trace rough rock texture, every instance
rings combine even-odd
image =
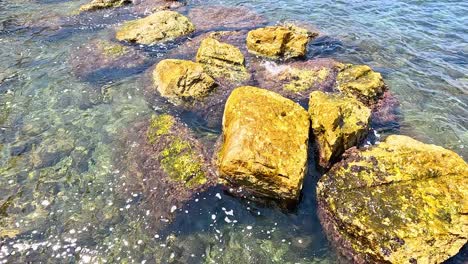
[[[347,64],[342,66],[342,70],[338,73],[337,78],[337,88],[344,93],[355,97],[367,105],[371,105],[377,102],[377,101],[382,95],[385,90],[385,85],[382,77],[380,73],[374,72],[369,66],[365,65],[357,65]]]
[[[266,19],[248,8],[242,7],[211,6],[204,6],[200,7],[196,7],[190,10],[188,16],[192,21],[198,30],[204,31],[223,30],[231,30],[248,29],[260,26],[266,23]]]
[[[129,0],[92,0],[90,3],[80,6],[79,11],[91,11],[101,9],[119,7],[132,2]]]
[[[221,42],[211,37],[209,37],[204,39],[201,43],[196,56],[196,61],[202,64],[206,72],[215,77],[224,77],[230,80],[238,80],[242,81],[250,77],[244,65],[245,61],[244,55],[242,53],[238,48],[230,44]]]
[[[232,92],[226,103],[223,119],[223,142],[217,159],[220,175],[234,186],[242,186],[256,194],[289,203],[296,202],[299,196],[306,170],[308,141],[310,122],[306,111],[296,103],[273,92],[249,86],[237,88]]]
[[[201,64],[190,61],[182,60],[169,59],[159,62],[153,72],[153,80],[154,84],[161,95],[170,101],[175,104],[180,104],[184,102],[191,102],[195,100],[200,100],[208,95],[212,91],[215,86],[215,82],[204,70]]]
[[[254,76],[260,87],[268,87],[268,89],[276,92],[286,97],[306,103],[308,101],[310,92],[317,90],[329,92],[333,93],[336,75],[339,70],[339,63],[331,59],[320,58],[311,60],[295,62],[281,63],[277,63],[269,61],[254,64],[255,72]]]
[[[371,115],[371,110],[355,98],[346,96],[339,94],[329,94],[318,91],[310,93],[309,110],[312,130],[318,149],[319,163],[323,168],[328,168],[331,162],[338,157],[347,149],[357,145],[367,135],[368,129],[369,119]]]
[[[120,44],[98,39],[84,45],[73,51],[70,61],[74,75],[79,78],[87,80],[93,80],[106,81],[138,72],[148,66],[150,59],[142,52]]]
[[[292,25],[285,26],[271,26],[250,31],[247,37],[247,46],[250,52],[259,55],[275,59],[280,58],[291,58],[304,56],[306,54],[308,41],[313,36],[309,31]]]
[[[118,40],[132,42],[149,45],[151,44],[173,40],[179,37],[192,33],[195,29],[195,28],[188,18],[174,11],[160,11],[143,18],[127,22],[117,30],[116,37]]]
[[[353,149],[347,152],[344,160],[336,164],[332,168],[318,183],[317,192],[321,222],[330,237],[347,257],[357,263],[440,263],[457,253],[468,240],[468,166],[464,160],[455,153],[438,146],[422,143],[406,136],[392,135],[378,145],[361,150]]]
[[[150,121],[138,124],[127,133],[127,153],[122,155],[123,159],[120,165],[127,176],[124,180],[126,191],[130,193],[142,193],[141,202],[141,209],[149,211],[150,216],[154,219],[153,223],[155,228],[159,228],[174,218],[175,208],[179,209],[197,194],[216,184],[217,179],[211,168],[207,153],[203,147],[188,128],[177,118],[167,114],[153,115]]]

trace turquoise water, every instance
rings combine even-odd
[[[328,245],[315,214],[314,185],[319,175],[312,171],[308,176],[304,185],[303,197],[296,211],[287,213],[228,196],[218,187],[211,189],[184,207],[176,209],[177,219],[165,230],[152,230],[148,225],[152,220],[140,206],[145,199],[141,193],[126,193],[123,178],[132,176],[122,174],[118,163],[124,148],[120,140],[123,131],[160,108],[147,102],[142,83],[144,72],[139,72],[111,81],[92,83],[79,80],[71,73],[70,57],[77,48],[93,39],[108,37],[117,22],[130,18],[131,14],[92,17],[79,20],[59,20],[87,1],[35,0],[9,0],[0,3],[0,232],[15,234],[14,238],[0,237],[0,263],[21,263],[27,261],[54,263],[82,262],[175,263],[336,263],[335,253]],[[324,35],[313,42],[309,56],[329,57],[346,62],[367,64],[382,73],[387,84],[400,101],[402,121],[397,132],[449,148],[466,158],[468,154],[468,3],[460,1],[234,1],[209,1],[202,4],[244,5],[263,15],[273,23],[285,20],[298,20],[312,22]],[[451,263],[466,263],[468,259],[466,251],[452,259]],[[150,53],[154,57],[165,55],[163,47]],[[216,137],[216,132],[205,131],[208,137]]]

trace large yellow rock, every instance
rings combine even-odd
[[[223,143],[219,153],[218,160],[219,171],[222,177],[233,184],[247,189],[259,195],[287,202],[294,202],[298,199],[306,169],[309,128],[310,124],[307,112],[299,105],[290,100],[270,91],[249,86],[236,88],[230,95],[226,103],[223,119]]]
[[[94,11],[94,10],[110,8],[118,7],[122,6],[131,2],[130,0],[92,0],[90,3],[80,6],[79,10],[80,12],[85,11]]]
[[[346,149],[356,145],[367,135],[369,119],[371,113],[370,109],[356,99],[352,97],[345,96],[340,94],[329,94],[319,91],[315,91],[310,94],[309,107],[309,111],[311,122],[312,131],[315,137],[315,141],[318,147],[319,159],[319,164],[325,168],[329,167],[331,161],[338,158]]]
[[[200,100],[208,95],[213,90],[216,85],[214,80],[205,72],[201,64],[186,60],[166,59],[158,63],[153,72],[153,81],[155,86],[161,95],[166,98],[174,104],[180,104],[184,102],[191,102],[195,100]]]
[[[341,71],[337,74],[337,88],[342,92],[351,96],[355,97],[359,100],[367,105],[375,104],[381,96],[385,90],[385,85],[382,77],[380,73],[373,71],[369,66],[365,65],[357,65],[347,64],[342,67]]]
[[[441,147],[422,143],[406,136],[392,135],[378,145],[361,150],[353,149],[346,154],[346,159],[334,165],[329,172],[320,179],[317,188],[320,218],[328,234],[340,248],[342,252],[356,263],[440,263],[456,254],[468,242],[468,164],[455,153]]]
[[[311,37],[311,33],[304,29],[290,25],[291,26],[272,26],[256,29],[249,32],[247,38],[247,47],[250,52],[259,55],[275,59],[280,58],[287,58],[300,57],[305,55],[307,50],[307,45]]]
[[[135,42],[136,43],[149,45],[151,44],[173,40],[179,37],[192,33],[195,29],[195,28],[188,18],[174,11],[160,11],[143,18],[127,22],[118,29],[116,33],[116,38],[121,41]]]
[[[230,80],[245,80],[249,75],[244,65],[245,59],[241,51],[236,47],[230,44],[221,42],[216,39],[211,37],[206,37],[201,43],[196,56],[196,61],[203,64],[206,71],[213,77],[224,77]]]

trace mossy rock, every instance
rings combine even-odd
[[[358,145],[363,138],[367,135],[369,121],[371,114],[371,110],[355,98],[346,96],[341,94],[329,94],[319,91],[315,91],[310,94],[309,107],[309,112],[311,120],[311,125],[312,129],[318,149],[319,165],[327,169],[332,161],[336,159],[347,149]]]
[[[119,7],[132,2],[129,0],[92,0],[90,3],[80,6],[79,10],[80,12],[87,11],[92,11],[102,9]]]
[[[195,28],[188,18],[174,11],[166,11],[160,11],[143,18],[127,22],[118,29],[116,33],[116,38],[121,41],[126,41],[128,42],[149,45],[157,43],[169,41],[189,34],[196,30]]]
[[[406,136],[392,135],[378,145],[359,150],[352,149],[345,153],[345,159],[333,166],[329,172],[320,179],[317,188],[317,193],[321,222],[328,234],[343,254],[356,263],[441,263],[457,253],[468,242],[468,164],[455,153],[441,147],[422,143]]]
[[[302,186],[303,179],[306,173],[308,141],[310,121],[306,111],[298,104],[273,92],[255,87],[246,86],[237,88],[233,91],[226,102],[223,119],[223,140],[217,161],[220,175],[234,186],[239,186],[261,196],[290,204],[297,202]]]
[[[309,41],[314,35],[305,29],[297,27],[293,25],[286,25],[284,26],[270,26],[263,28],[261,28],[250,31],[247,37],[247,45],[249,52],[274,59],[285,58],[285,59],[305,56],[307,49],[307,45]]]
[[[348,95],[356,97],[359,100],[367,105],[371,105],[376,103],[380,99],[384,92],[386,88],[382,77],[380,73],[373,71],[369,66],[365,65],[357,65],[347,64],[343,65],[341,71],[338,73],[336,81],[337,81],[337,88],[342,92]]]
[[[206,97],[216,86],[215,80],[209,75],[206,72],[201,64],[186,60],[166,59],[158,63],[153,72],[153,82],[156,88],[162,96],[166,98],[174,104],[178,105],[186,102],[199,101]]]
[[[196,61],[202,64],[206,72],[215,77],[223,77],[233,81],[243,81],[249,78],[249,74],[245,66],[245,59],[240,49],[230,44],[221,42],[213,37],[209,37],[204,39],[201,43],[196,56]]]

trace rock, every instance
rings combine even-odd
[[[100,9],[111,8],[119,7],[132,2],[129,0],[92,0],[90,3],[80,6],[79,10],[80,12],[87,11],[92,11]]]
[[[367,135],[371,110],[355,98],[346,96],[339,94],[329,94],[318,91],[310,93],[309,111],[312,129],[318,149],[319,165],[327,169],[332,161],[340,157],[339,156],[347,149],[358,145],[363,138]]]
[[[365,65],[357,65],[347,64],[343,65],[341,70],[337,76],[337,87],[340,91],[344,93],[355,97],[359,100],[367,105],[371,105],[377,102],[385,90],[385,85],[383,80],[381,74],[373,71],[369,66]]]
[[[342,253],[355,263],[441,263],[457,253],[468,241],[468,167],[467,163],[455,153],[441,147],[422,143],[406,136],[392,135],[378,145],[360,150],[352,149],[347,152],[344,160],[334,165],[329,172],[320,179],[317,188],[317,193],[321,222],[329,236],[340,249]]]
[[[134,43],[144,44],[148,45],[173,40],[182,36],[187,35],[193,32],[195,28],[188,18],[174,11],[160,11],[143,18],[127,22],[116,31],[116,38],[121,41],[126,41]]]
[[[90,81],[96,81],[103,82],[131,75],[137,73],[147,67],[150,61],[150,59],[142,52],[127,46],[105,40],[97,39],[80,47],[72,53],[70,60],[73,72],[76,77]]]
[[[306,170],[309,128],[310,124],[307,112],[299,105],[290,100],[270,91],[249,86],[236,88],[230,95],[226,103],[223,119],[223,142],[219,152],[217,162],[220,175],[231,184],[235,186],[241,186],[255,194],[288,203],[294,203],[298,200]]]
[[[244,65],[245,59],[241,51],[236,47],[227,43],[223,43],[211,37],[209,37],[204,39],[201,43],[196,56],[196,61],[202,64],[206,72],[215,77],[224,77],[230,80],[238,80],[242,81],[250,77]]]
[[[172,220],[177,212],[174,208],[180,209],[196,195],[215,185],[217,181],[209,162],[208,155],[204,148],[194,136],[190,129],[177,118],[167,114],[160,114],[152,117],[150,122],[140,123],[126,133],[126,145],[128,149],[127,153],[122,156],[123,160],[119,163],[126,176],[124,188],[127,193],[142,193],[140,209],[144,212],[148,211],[152,220],[153,228],[159,228]]]
[[[247,37],[247,46],[250,52],[259,55],[275,59],[282,58],[289,59],[287,58],[301,57],[305,55],[307,50],[307,45],[312,35],[307,30],[291,25],[285,26],[271,26],[250,31]]]
[[[253,27],[257,27],[266,23],[266,19],[255,12],[245,7],[208,6],[207,6],[206,6],[192,8],[189,13],[188,16],[193,22],[198,30],[204,31],[225,30],[232,30],[249,29]]]
[[[168,59],[159,62],[153,72],[153,80],[154,84],[161,95],[166,98],[174,104],[181,104],[185,102],[192,102],[195,100],[200,100],[207,96],[212,91],[216,85],[214,80],[205,72],[203,67],[201,64],[190,61],[182,60]]]

